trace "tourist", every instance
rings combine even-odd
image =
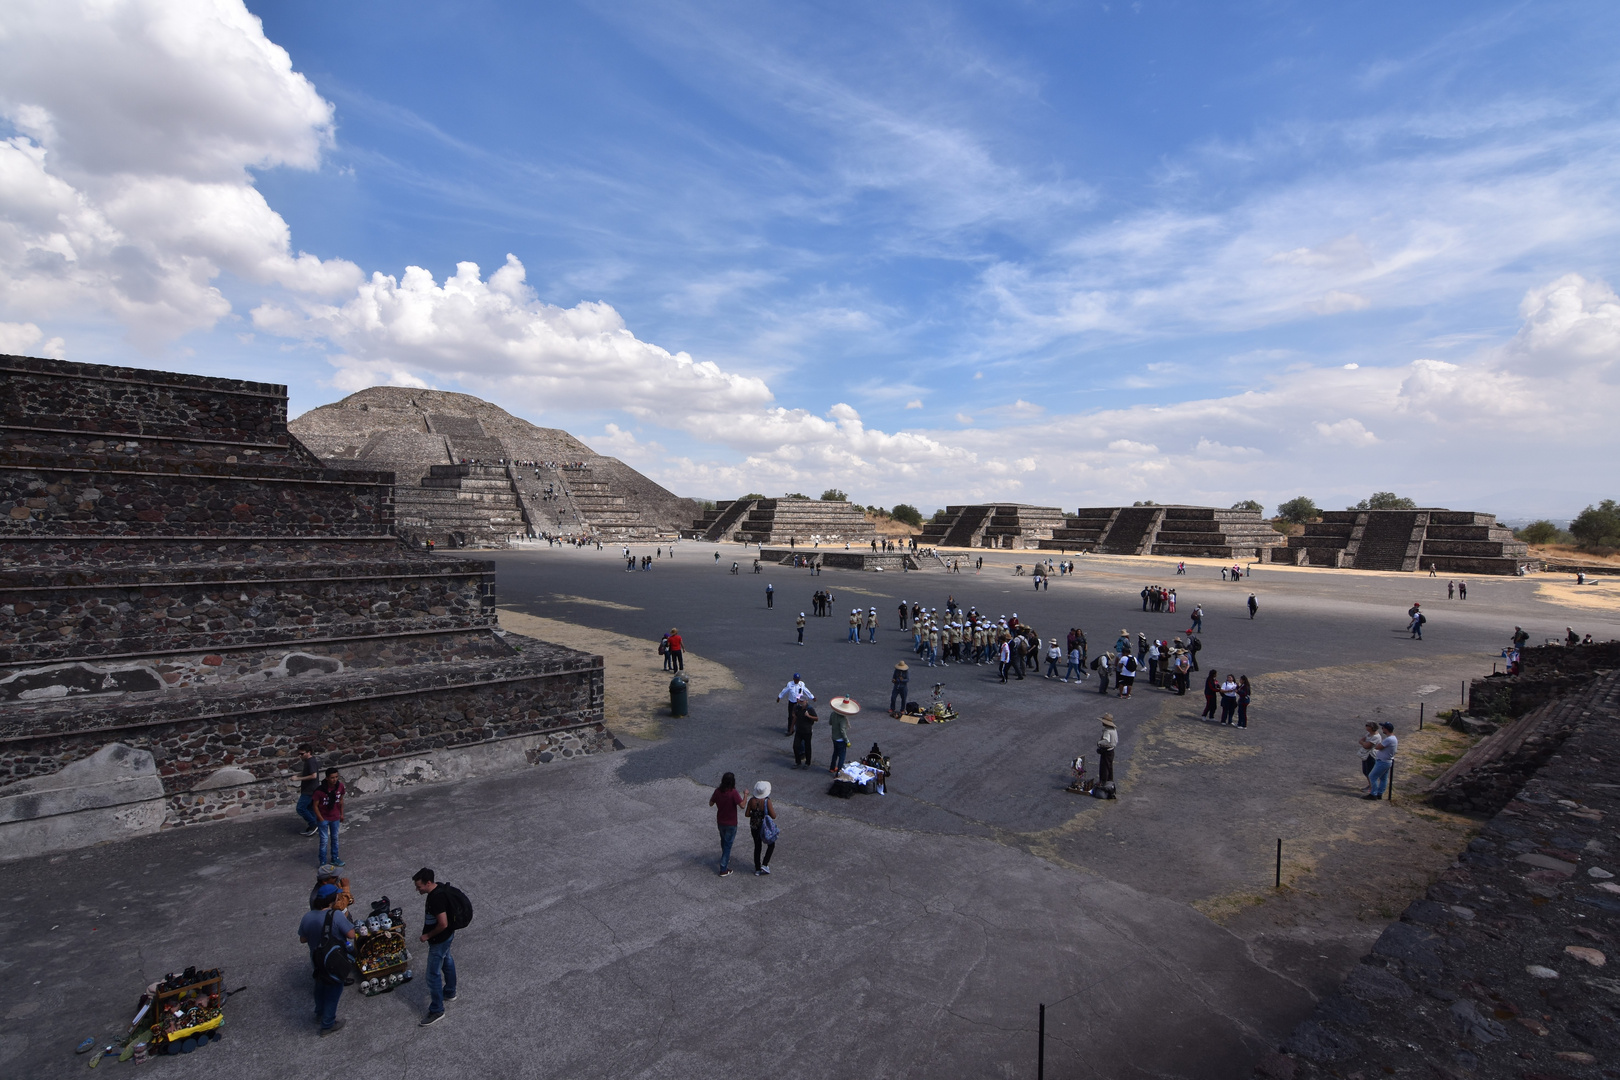
[[[718,876],[723,877],[730,876],[729,862],[738,824],[738,808],[744,803],[743,796],[736,790],[735,773],[726,772],[709,800],[709,805],[716,807],[716,821],[720,837],[721,857]]]
[[[1097,782],[1103,789],[1107,799],[1116,799],[1116,786],[1114,782],[1114,756],[1118,745],[1117,724],[1110,713],[1105,713],[1100,718],[1102,731],[1096,746],[1098,757],[1098,771]]]
[[[1190,670],[1195,671],[1199,670],[1198,654],[1202,648],[1201,640],[1195,636],[1190,636],[1187,647],[1190,659]]]
[[[1050,639],[1046,653],[1047,669],[1044,678],[1051,679],[1059,679],[1058,666],[1063,659],[1064,654],[1058,643],[1058,639],[1054,637]]]
[[[788,714],[787,725],[787,734],[791,735],[795,728],[795,715],[797,706],[803,701],[815,700],[815,696],[801,679],[800,673],[795,672],[789,682],[776,697],[779,702],[785,697],[787,701]]]
[[[902,600],[899,604],[899,618],[898,629],[902,631],[908,629],[908,607],[906,602]]]
[[[444,1016],[445,1002],[457,998],[457,972],[451,949],[455,933],[466,925],[471,916],[471,906],[464,894],[448,883],[437,883],[433,869],[422,867],[412,877],[417,892],[425,896],[424,929],[418,940],[429,945],[425,975],[430,997],[429,1009],[418,1026],[429,1026]]]
[[[307,827],[301,834],[306,837],[313,836],[318,832],[319,820],[315,815],[312,808],[314,793],[320,782],[318,759],[314,756],[313,749],[309,744],[299,745],[297,753],[299,767],[295,778],[299,784],[299,796],[296,807],[297,814],[305,823]]]
[[[1394,734],[1394,725],[1390,722],[1381,722],[1375,753],[1375,763],[1369,776],[1370,792],[1362,798],[1369,800],[1379,800],[1384,795],[1399,742]]]
[[[1172,587],[1168,592],[1167,597],[1167,611],[1172,614],[1176,613],[1177,607],[1177,594],[1176,589]],[[1182,564],[1183,568],[1184,571],[1184,564]]]
[[[1467,600],[1467,586],[1465,581],[1458,581],[1458,596],[1459,600]]]
[[[1178,639],[1172,654],[1172,668],[1175,685],[1178,696],[1185,696],[1189,686],[1190,663],[1186,650],[1181,647]]]
[[[1202,632],[1203,612],[1201,604],[1195,606],[1194,610],[1192,614],[1191,624],[1187,632],[1190,634]]]
[[[663,671],[669,671],[673,670],[673,662],[670,654],[669,641],[669,634],[666,632],[661,638],[658,648],[658,653],[662,659]]]
[[[671,664],[670,670],[677,671],[684,671],[684,644],[681,636],[676,628],[672,628],[668,635]]]
[[[1221,707],[1221,715],[1220,724],[1229,726],[1233,721],[1233,717],[1236,709],[1238,696],[1238,685],[1234,678],[1228,676],[1220,683]]]
[[[909,670],[907,663],[902,660],[896,664],[891,680],[891,696],[889,706],[889,711],[892,716],[899,717],[904,712],[908,698]]]
[[[848,620],[848,632],[847,643],[860,644],[860,639],[859,635],[861,622],[860,612],[858,608],[852,610]]]
[[[1078,644],[1072,644],[1068,654],[1067,668],[1062,681],[1066,683],[1072,680],[1078,684],[1084,680],[1084,655]]]
[[[1364,780],[1363,795],[1371,792],[1370,774],[1375,764],[1375,754],[1378,744],[1378,728],[1376,722],[1368,721],[1364,724],[1365,732],[1358,741],[1358,752],[1361,762],[1361,769]]]
[[[1116,680],[1119,698],[1130,698],[1138,663],[1136,658],[1127,650],[1119,656],[1116,669]]]
[[[1258,605],[1256,597],[1254,593],[1250,593],[1248,597],[1247,604],[1250,619],[1253,620],[1258,610]]]
[[[878,627],[878,616],[875,607],[871,607],[868,612],[866,619],[866,624],[868,631],[868,643],[875,644]]]
[[[337,1006],[342,994],[344,983],[342,978],[328,973],[325,958],[329,951],[353,940],[356,932],[353,924],[346,915],[333,906],[339,895],[338,886],[329,884],[318,887],[309,911],[302,916],[298,930],[300,942],[308,945],[312,964],[314,1013],[322,1037],[334,1034],[344,1026],[345,1021],[336,1019]]]
[[[317,879],[310,896],[310,908],[314,909],[324,906],[315,902],[322,886],[332,885],[338,888],[338,895],[332,906],[340,912],[346,912],[354,902],[349,879],[342,877],[339,868],[332,864],[324,864],[317,869]]]
[[[1150,685],[1157,685],[1157,678],[1161,656],[1160,641],[1156,638],[1149,647],[1147,654],[1147,668]]]
[[[800,612],[797,617],[796,623],[797,639],[797,644],[802,647],[804,643],[804,635],[806,623],[806,618],[805,613]]]
[[[772,787],[768,781],[760,781],[755,784],[752,797],[747,802],[745,812],[750,822],[756,876],[767,875],[771,872],[769,866],[779,834],[775,819],[774,807],[770,798]]]
[[[829,772],[836,775],[844,766],[848,744],[850,723],[849,718],[859,712],[860,707],[855,700],[846,696],[832,698],[830,704],[829,730],[833,741],[833,752]]]
[[[1010,636],[1001,638],[999,653],[999,676],[1001,684],[1006,684],[1012,663],[1013,655]]]
[[[1214,719],[1216,715],[1216,702],[1220,685],[1217,669],[1210,669],[1204,685],[1204,693],[1206,704],[1201,716],[1203,718]]]
[[[1131,652],[1131,645],[1130,632],[1126,629],[1122,629],[1119,636],[1114,644],[1113,651],[1117,654],[1124,654]]]
[[[813,763],[812,731],[814,725],[819,718],[814,707],[806,705],[796,710],[794,716],[794,729],[793,748],[795,760],[794,769],[808,769]]]
[[[1239,677],[1237,692],[1237,718],[1236,727],[1247,728],[1247,712],[1252,692],[1250,683],[1246,675]]]
[[[774,586],[768,582],[765,589],[765,596],[768,609],[774,607]],[[757,559],[756,561],[756,569],[757,567]]]
[[[339,835],[343,818],[343,802],[345,791],[338,769],[327,769],[323,783],[313,794],[312,807],[318,822],[318,854],[317,865],[330,864],[341,867],[346,864],[339,856]]]
[[[1411,621],[1409,625],[1409,639],[1422,640],[1422,627],[1426,620],[1426,616],[1420,611],[1414,611],[1411,617]]]
[[[1447,599],[1450,600],[1454,598],[1456,585],[1455,581],[1448,581],[1447,586]]]

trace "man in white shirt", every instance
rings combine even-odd
[[[790,736],[793,734],[796,709],[801,701],[813,701],[815,697],[802,680],[799,673],[794,673],[790,681],[777,696],[777,700],[781,701],[785,696],[788,704],[788,726],[786,734]]]

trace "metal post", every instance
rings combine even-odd
[[[1425,703],[1420,701],[1420,716],[1419,731],[1423,730],[1424,722]]]
[[[1045,1004],[1041,1003],[1039,1007],[1039,1025],[1037,1071],[1037,1080],[1044,1080],[1044,1052],[1045,1030]]]
[[[1278,837],[1276,845],[1276,887],[1280,888],[1281,882],[1282,839]]]
[[[1394,776],[1395,766],[1393,758],[1390,762],[1390,767],[1387,779],[1387,801],[1393,801]]]

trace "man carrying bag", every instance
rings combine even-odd
[[[304,915],[299,926],[299,940],[309,946],[313,970],[314,988],[314,1016],[320,1027],[321,1038],[333,1034],[344,1026],[345,1021],[336,1019],[336,1010],[344,985],[353,981],[355,969],[348,945],[355,936],[355,927],[344,913],[333,908],[341,890],[334,884],[324,884],[318,887],[311,901],[311,910]]]
[[[430,945],[426,968],[426,980],[430,995],[429,1011],[418,1024],[424,1028],[444,1017],[445,1002],[457,998],[457,975],[454,961],[450,951],[455,932],[471,923],[473,906],[463,892],[448,883],[436,883],[433,869],[423,867],[412,877],[417,891],[426,896],[424,928],[419,940]]]

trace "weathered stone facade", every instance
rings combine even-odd
[[[1320,520],[1306,525],[1303,535],[1288,538],[1287,545],[1271,549],[1269,561],[1290,564],[1414,572],[1433,568],[1442,573],[1512,575],[1528,557],[1528,546],[1514,538],[1510,529],[1497,524],[1493,514],[1439,509],[1414,510],[1353,511],[1325,511]]]
[[[299,743],[314,743],[361,788],[540,763],[613,744],[603,724],[601,659],[497,630],[491,563],[411,550],[393,535],[392,475],[329,468],[286,432],[284,387],[10,356],[0,360],[0,835],[13,837],[8,856],[154,826],[148,782],[123,787],[143,793],[137,809],[118,810],[120,785],[70,767],[119,746],[119,768],[155,778],[162,800],[158,824],[171,826],[288,804],[298,795],[287,775]],[[93,810],[100,825],[68,824]]]
[[[725,501],[696,519],[680,533],[684,537],[714,541],[730,540],[748,544],[786,544],[791,541],[798,545],[868,543],[876,538],[876,528],[863,512],[846,502],[790,498]]]
[[[929,547],[1019,549],[1040,547],[1043,540],[1050,539],[1065,523],[1062,509],[1021,504],[974,504],[947,506],[946,519],[926,522],[919,542]]]
[[[1042,549],[1122,555],[1153,555],[1178,558],[1252,559],[1285,541],[1257,511],[1186,506],[1081,507],[1039,544]]]

